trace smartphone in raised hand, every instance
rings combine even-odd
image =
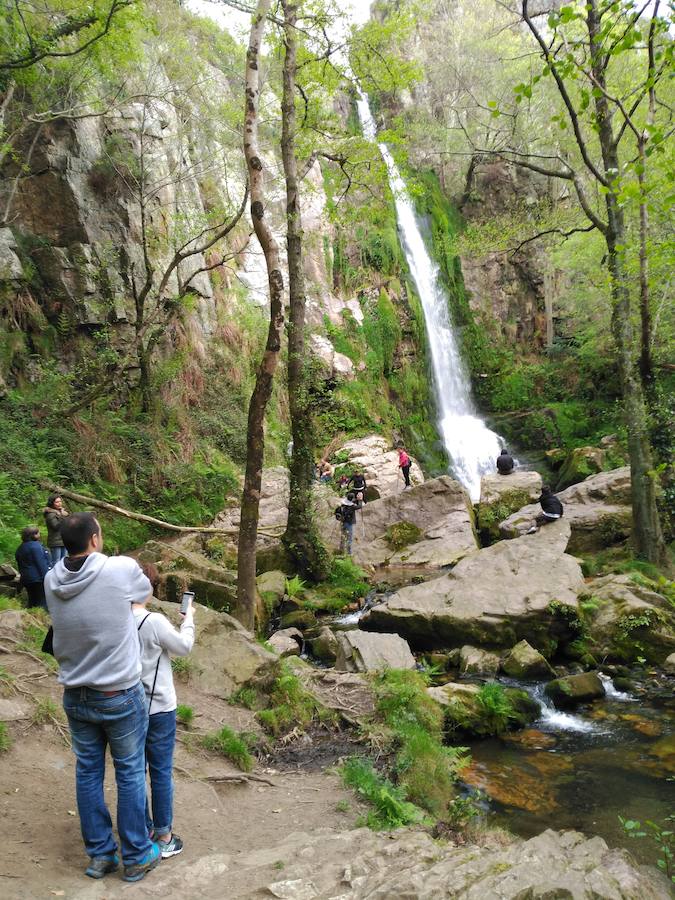
[[[181,604],[180,609],[180,614],[185,615],[194,602],[195,594],[194,592],[185,591],[183,592]]]

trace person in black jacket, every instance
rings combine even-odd
[[[22,543],[17,549],[15,555],[21,579],[21,584],[28,594],[29,606],[47,609],[44,587],[44,578],[47,572],[51,567],[49,553],[40,541],[40,535],[38,526],[28,526],[22,530]]]
[[[514,462],[513,458],[505,447],[501,452],[501,453],[496,462],[497,469],[500,475],[508,475],[514,470]]]
[[[561,502],[548,485],[543,485],[539,502],[543,511],[535,518],[535,523],[527,532],[528,534],[536,532],[538,528],[544,525],[549,524],[559,519],[563,516],[563,506]]]
[[[356,510],[361,508],[364,505],[354,492],[349,492],[336,511],[336,515],[341,523],[340,554],[351,556],[352,550],[353,530],[356,518]]]
[[[349,480],[347,486],[351,485],[356,493],[356,499],[359,501],[365,501],[366,483],[365,476],[361,470],[357,469],[352,475]]]

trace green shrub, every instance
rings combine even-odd
[[[294,729],[303,730],[314,720],[329,721],[332,717],[305,688],[297,675],[291,671],[287,664],[282,663],[282,674],[275,679],[271,687],[266,693],[268,707],[258,712],[256,716],[261,725],[276,738]]]
[[[192,673],[196,671],[196,665],[194,661],[188,657],[177,657],[171,659],[171,666],[174,674],[180,681],[188,682]]]
[[[12,741],[6,723],[0,721],[0,753],[6,752],[10,749],[12,745]]]
[[[202,737],[201,744],[207,750],[219,753],[233,762],[243,771],[248,772],[252,770],[254,765],[254,759],[250,751],[250,740],[246,734],[237,734],[230,728],[224,725],[219,731]]]
[[[424,812],[406,799],[404,791],[376,771],[369,760],[358,757],[353,757],[345,761],[341,769],[341,773],[344,783],[355,790],[357,794],[373,806],[373,810],[367,816],[366,823],[372,830],[388,830],[411,824],[419,823],[424,820]]]

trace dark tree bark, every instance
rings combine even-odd
[[[303,264],[303,237],[298,186],[298,170],[295,142],[296,120],[295,100],[297,65],[297,31],[296,26],[298,3],[293,0],[282,0],[284,16],[284,49],[281,147],[286,186],[286,206],[289,291],[288,364],[288,386],[293,444],[293,451],[290,463],[290,493],[288,518],[283,543],[297,570],[303,577],[318,581],[326,576],[327,554],[320,540],[315,523],[312,492],[315,446],[313,420],[310,399],[305,335],[306,313],[306,300]]]
[[[265,216],[264,169],[258,146],[258,114],[260,89],[259,58],[261,44],[271,0],[259,0],[252,23],[246,59],[245,96],[244,151],[249,175],[253,226],[265,257],[270,295],[270,320],[265,351],[257,371],[255,384],[249,405],[247,435],[247,455],[239,531],[237,600],[235,614],[245,627],[253,630],[255,624],[256,590],[256,549],[264,451],[264,420],[266,408],[271,395],[274,375],[278,364],[284,318],[283,301],[283,277],[280,264],[279,248]]]

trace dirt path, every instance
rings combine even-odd
[[[75,807],[74,758],[56,725],[36,723],[36,710],[48,708],[48,700],[60,708],[60,690],[53,675],[42,677],[41,666],[25,655],[1,654],[0,664],[11,676],[14,687],[0,680],[0,699],[17,704],[24,715],[9,725],[13,746],[0,757],[0,896],[5,900],[50,900],[55,897],[101,900],[131,895],[193,898],[206,895],[207,882],[221,898],[263,896],[256,887],[277,879],[287,861],[274,858],[257,866],[255,881],[229,888],[232,873],[241,869],[238,860],[274,846],[292,832],[314,832],[322,826],[340,830],[353,828],[360,811],[352,793],[342,787],[337,776],[319,765],[297,771],[261,764],[254,773],[271,784],[261,782],[212,784],[188,776],[241,775],[227,760],[179,745],[176,758],[175,825],[185,844],[184,854],[165,862],[138,885],[125,885],[116,873],[97,883],[82,875],[87,862],[83,849]],[[253,714],[184,686],[178,690],[181,702],[191,703],[197,713],[195,731],[208,731],[224,723],[239,730],[256,730]],[[106,790],[114,817],[114,779],[110,762],[106,776]]]

